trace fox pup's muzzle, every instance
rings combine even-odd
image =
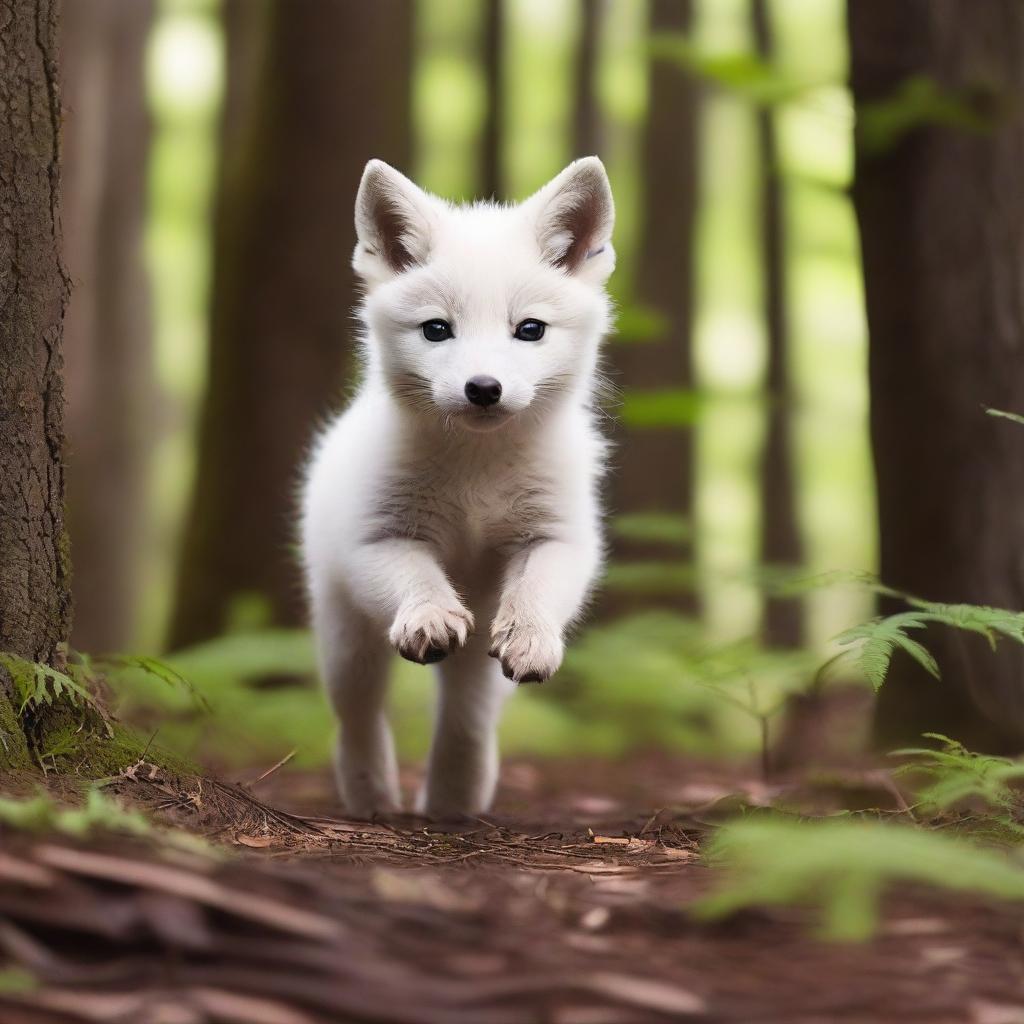
[[[473,376],[465,385],[465,395],[472,404],[485,408],[497,404],[500,400],[502,392],[502,387],[499,381],[489,376]]]

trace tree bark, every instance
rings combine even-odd
[[[134,640],[145,499],[145,478],[154,396],[149,290],[143,252],[150,122],[145,100],[144,55],[154,7],[149,0],[78,0],[65,6],[61,25],[63,93],[67,99],[64,221],[68,269],[75,283],[66,324],[69,531],[76,547],[74,588],[76,612],[72,641],[78,649],[95,652],[125,649]]]
[[[486,0],[484,10],[482,56],[485,84],[485,113],[481,139],[481,194],[485,197],[504,199],[503,143],[505,130],[504,33],[505,4],[502,0]]]
[[[574,73],[573,156],[578,157],[600,154],[602,150],[602,128],[596,80],[600,32],[606,0],[580,0],[580,28]]]
[[[859,0],[848,5],[853,92],[857,109],[891,96],[909,76],[928,76],[943,91],[974,98],[992,121],[990,130],[978,133],[938,124],[917,126],[882,152],[867,150],[858,138],[854,200],[861,235],[870,340],[871,436],[876,469],[881,573],[885,583],[930,599],[1024,608],[1024,435],[1014,425],[985,416],[983,405],[1024,412],[1024,105],[1024,7],[1015,0],[902,0]],[[982,639],[937,628],[923,638],[937,656],[943,679],[936,682],[904,659],[897,660],[877,702],[876,737],[887,745],[936,729],[983,749],[1020,749],[1024,742],[1024,648],[1004,642],[993,654]]]
[[[351,3],[346,0],[275,0],[250,11],[265,11],[268,20],[252,113],[240,130],[225,131],[225,140],[238,140],[223,157],[214,232],[214,261],[207,389],[199,429],[199,466],[185,535],[170,636],[171,647],[181,647],[215,635],[225,627],[235,600],[254,593],[268,602],[272,624],[295,624],[305,618],[299,576],[291,553],[300,468],[317,426],[336,404],[351,357],[351,317],[356,295],[350,260],[354,242],[351,205],[366,158],[375,155],[406,168],[409,161],[411,6],[404,0]]]
[[[4,0],[0,5],[0,306],[0,650],[49,665],[61,663],[70,625],[69,560],[64,524],[62,330],[70,283],[61,259],[59,137],[61,118],[56,55],[57,5],[49,0]],[[0,767],[10,767],[25,749],[11,703],[9,682],[0,685]]]
[[[779,160],[774,111],[766,107],[756,113],[761,183],[761,260],[763,275],[763,303],[767,345],[765,390],[767,406],[765,441],[760,464],[761,519],[760,532],[760,562],[770,566],[799,566],[803,560],[803,549],[798,522],[790,417],[792,398],[789,381],[789,329],[785,200]],[[803,644],[803,605],[799,599],[767,598],[761,629],[763,641],[770,647],[795,648]],[[758,55],[769,61],[775,52],[768,0],[752,0],[752,26]]]
[[[618,385],[625,391],[693,388],[692,339],[694,270],[693,251],[697,196],[697,158],[698,86],[682,70],[663,60],[650,64],[648,106],[643,135],[643,175],[641,225],[634,289],[637,302],[657,312],[664,320],[665,332],[655,340],[635,343],[624,341],[611,349]],[[611,505],[613,513],[671,513],[693,521],[695,453],[692,428],[669,426],[618,430]],[[688,31],[692,19],[689,0],[651,0],[649,33]],[[636,542],[617,538],[612,551],[617,560],[632,560],[693,558],[692,547],[682,551],[652,541]],[[675,604],[687,611],[697,610],[696,594],[680,593]],[[664,603],[664,598],[633,592],[632,603]]]

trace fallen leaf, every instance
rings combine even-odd
[[[235,843],[248,847],[260,849],[270,847],[274,840],[269,836],[255,836],[242,834],[236,837]]]
[[[687,861],[697,859],[697,853],[691,850],[671,847],[663,847],[660,851],[663,856],[670,859],[682,860]]]

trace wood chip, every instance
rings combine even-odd
[[[261,836],[247,835],[243,834],[236,837],[235,841],[237,844],[256,849],[261,849],[269,847],[273,844],[273,839],[269,836]]]

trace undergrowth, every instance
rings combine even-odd
[[[706,856],[721,872],[718,888],[695,907],[696,914],[713,919],[748,907],[770,905],[802,905],[819,909],[821,934],[835,940],[863,940],[873,935],[878,925],[880,900],[886,889],[898,883],[917,883],[978,895],[1016,901],[1024,900],[1024,864],[1016,853],[990,847],[962,837],[912,826],[846,817],[814,821],[790,821],[766,815],[734,822],[719,829],[706,848]]]

